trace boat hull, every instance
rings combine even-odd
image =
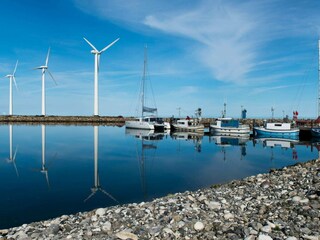
[[[204,130],[204,125],[192,126],[187,127],[181,126],[177,124],[172,124],[172,127],[174,131],[192,132],[203,132]]]
[[[126,121],[125,124],[126,128],[137,129],[153,130],[155,129],[154,124],[151,124],[147,122],[141,121]]]
[[[210,128],[213,133],[234,134],[250,134],[250,128],[248,127],[237,127],[239,128],[233,127],[218,127],[214,125],[210,125]]]
[[[254,130],[256,135],[261,136],[278,137],[288,137],[299,136],[299,129],[283,130],[272,130],[261,127],[255,127]]]
[[[312,127],[311,132],[312,137],[320,138],[320,128],[313,128]]]

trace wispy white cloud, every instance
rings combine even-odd
[[[309,3],[303,9],[298,6],[303,3],[289,4],[285,1],[271,1],[265,2],[249,1],[215,1],[203,0],[185,4],[185,1],[147,1],[137,0],[133,1],[117,0],[97,1],[75,0],[76,5],[85,12],[126,25],[131,29],[144,32],[151,30],[155,30],[192,41],[184,45],[180,42],[176,43],[187,52],[194,56],[195,61],[204,65],[210,70],[214,79],[221,81],[235,83],[246,83],[249,75],[255,70],[260,61],[271,61],[263,53],[263,49],[270,41],[300,34],[310,34],[320,22],[315,9],[318,3]],[[304,12],[307,7],[308,13]]]

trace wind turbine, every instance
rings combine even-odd
[[[98,76],[100,59],[100,55],[118,41],[121,38],[118,38],[100,51],[97,50],[96,47],[85,38],[84,39],[92,48],[91,53],[95,55],[94,70],[94,116],[99,116],[98,95]]]
[[[56,85],[58,85],[57,84],[53,76],[49,70],[48,68],[48,64],[50,52],[50,48],[49,47],[46,59],[45,65],[40,66],[35,68],[36,69],[41,69],[42,71],[42,114],[44,117],[46,113],[45,108],[45,74],[47,71]]]
[[[12,83],[13,81],[17,90],[18,90],[15,78],[15,74],[17,67],[18,63],[18,59],[17,61],[13,72],[14,73],[6,75],[5,77],[9,78],[10,85],[9,92],[9,115],[12,115],[13,104],[12,89]]]

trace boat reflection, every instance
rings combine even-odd
[[[194,144],[195,149],[197,152],[201,152],[201,149],[202,139],[204,135],[204,133],[202,132],[182,132],[176,131],[171,133],[171,138],[180,141],[182,140],[187,141],[192,141]]]
[[[257,144],[262,144],[263,148],[270,148],[271,150],[271,160],[274,160],[274,153],[273,149],[275,148],[279,148],[283,150],[293,149],[292,150],[292,159],[294,160],[298,160],[298,154],[295,146],[298,145],[306,145],[306,146],[310,143],[303,143],[299,141],[299,138],[294,136],[285,138],[281,137],[266,137],[260,136],[262,137],[257,137],[253,140],[253,144],[254,146]]]
[[[102,188],[100,184],[99,173],[98,161],[99,157],[99,153],[98,149],[99,145],[99,126],[93,126],[94,134],[94,185],[91,189],[91,194],[83,201],[85,202],[89,200],[91,198],[99,191],[101,192],[116,202],[119,203],[113,196]]]
[[[168,134],[168,132],[155,132],[154,130],[140,129],[136,129],[126,128],[125,130],[125,134],[128,135],[130,135],[142,140],[151,140],[149,141],[156,140],[161,140],[165,137],[164,136]]]
[[[126,135],[130,135],[135,137],[135,138],[139,140],[139,141],[136,146],[137,158],[139,165],[139,169],[141,182],[141,186],[144,200],[148,200],[147,172],[146,174],[146,172],[147,164],[151,166],[153,165],[152,162],[154,161],[156,154],[157,147],[157,143],[158,141],[163,139],[165,135],[166,134],[162,132],[158,133],[153,130],[135,129],[130,129],[126,128],[125,133]],[[148,155],[146,152],[147,150],[149,153]],[[140,143],[141,141],[141,145],[140,147]]]
[[[247,151],[246,147],[247,143],[250,139],[250,135],[248,134],[239,134],[241,135],[235,134],[217,134],[219,133],[209,136],[209,141],[211,142],[213,141],[216,145],[221,147],[221,150],[223,154],[223,160],[226,160],[226,148],[234,146],[239,147],[240,147],[240,160],[241,160],[247,155]]]
[[[279,138],[273,137],[271,138],[259,137],[254,139],[254,143],[257,144],[262,144],[264,148],[265,147],[269,147],[273,148],[275,147],[279,147],[287,149],[290,148],[294,148],[294,145],[299,143],[299,139],[297,138]]]

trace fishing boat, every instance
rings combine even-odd
[[[204,126],[201,122],[202,117],[201,116],[201,112],[202,112],[201,108],[198,108],[195,112],[195,118],[191,118],[188,116],[184,119],[178,119],[172,122],[171,123],[171,129],[174,131],[196,132],[204,132]]]
[[[165,124],[162,119],[157,117],[157,108],[154,108],[145,106],[145,83],[146,79],[147,63],[147,47],[145,47],[144,60],[144,67],[142,80],[141,87],[141,116],[133,120],[129,120],[125,122],[126,129],[127,128],[138,129],[142,129],[160,131],[164,131],[166,125],[166,128],[171,125],[168,123]],[[148,116],[144,114],[147,113],[152,114]]]
[[[210,124],[210,129],[213,133],[232,134],[232,135],[237,134],[250,134],[250,129],[249,125],[245,125],[240,123],[239,120],[230,118],[223,117],[225,118],[218,118],[215,123],[216,124]]]
[[[299,129],[297,128],[293,128],[291,127],[291,123],[265,123],[264,126],[260,127],[254,127],[254,131],[257,136],[261,136],[280,137],[286,137],[299,136]]]
[[[188,119],[180,119],[178,120],[174,123],[172,123],[173,130],[176,131],[196,132],[203,132],[204,130],[204,125],[200,123],[200,122],[197,118],[191,119],[186,118]]]

